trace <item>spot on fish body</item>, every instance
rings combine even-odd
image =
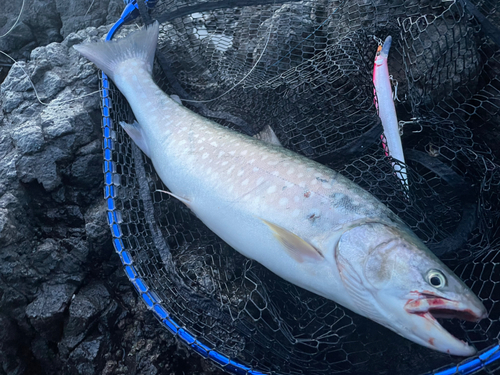
[[[277,188],[276,190],[276,185],[273,185],[269,187],[266,192],[269,194],[271,194],[275,192],[276,192]]]
[[[209,154],[208,153],[204,153],[202,156],[202,159],[204,159],[208,158]]]
[[[282,197],[279,201],[279,205],[282,206],[284,206],[288,204],[288,199],[284,197]]]

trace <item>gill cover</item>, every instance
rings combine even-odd
[[[346,231],[339,240],[335,254],[336,261],[343,284],[353,300],[356,312],[386,326],[388,318],[386,311],[380,308],[376,297],[377,291],[383,288],[391,279],[392,270],[386,261],[387,257],[393,257],[395,247],[389,245],[394,241],[388,235],[386,239],[381,238],[381,234],[388,233],[386,225],[379,223],[366,223]]]

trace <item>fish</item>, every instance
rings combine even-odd
[[[382,45],[378,47],[374,64],[373,77],[375,104],[384,129],[383,137],[383,144],[386,155],[404,164],[405,161],[399,129],[399,125],[395,108],[387,62],[390,48],[392,43],[392,37],[388,36]],[[406,167],[403,165],[392,163],[396,175],[401,182],[405,192],[405,196],[408,197],[409,186]]]
[[[459,356],[468,356],[477,352],[473,346],[454,337],[437,321],[439,317],[458,318],[476,322],[488,316],[485,307],[469,288],[426,247],[401,219],[375,197],[336,171],[278,145],[235,132],[195,113],[169,97],[152,80],[153,63],[160,25],[156,22],[117,41],[82,44],[73,47],[106,74],[128,100],[136,119],[134,123],[119,123],[135,143],[151,160],[158,175],[168,188],[169,194],[187,206],[202,222],[235,250],[257,262],[287,281],[339,304],[390,329],[409,340],[429,348]]]

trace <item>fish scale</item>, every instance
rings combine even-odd
[[[76,46],[77,50],[92,61],[108,75],[127,99],[137,120],[134,124],[120,123],[134,141],[151,159],[157,173],[172,195],[188,206],[204,224],[240,253],[255,260],[286,280],[338,303],[424,346],[456,355],[472,355],[476,349],[450,335],[437,321],[431,312],[439,306],[437,313],[476,321],[486,316],[486,309],[461,280],[449,270],[397,216],[373,196],[335,171],[281,147],[263,142],[223,127],[189,110],[173,100],[156,86],[151,75],[158,30],[157,23],[120,41]]]

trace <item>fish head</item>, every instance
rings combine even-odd
[[[349,230],[342,235],[338,243],[335,257],[341,278],[352,299],[352,306],[355,311],[383,325],[404,337],[419,344],[442,352],[460,356],[469,356],[477,352],[475,348],[453,336],[438,322],[437,318],[456,318],[475,322],[487,317],[487,311],[476,295],[407,228],[400,228],[378,223],[367,223]]]

